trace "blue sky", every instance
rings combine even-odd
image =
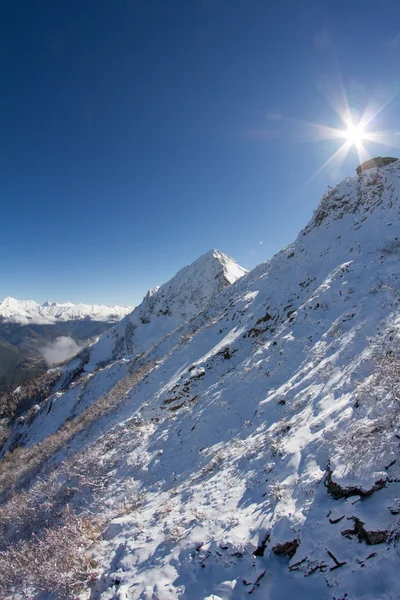
[[[334,109],[343,99],[344,90],[353,115],[360,114],[372,103],[378,108],[389,103],[367,126],[372,130],[389,130],[392,134],[384,146],[366,142],[365,147],[371,155],[400,155],[396,134],[400,129],[400,5],[397,0],[387,0],[382,7],[374,1],[281,0],[278,4],[265,0],[76,0],[60,2],[3,1],[0,11],[0,196],[1,200],[0,241],[0,297],[77,302],[137,304],[148,289],[169,279],[176,271],[213,247],[228,253],[249,269],[292,241],[307,222],[326,187],[353,173],[359,161],[354,146],[343,161],[335,160],[319,170],[345,140],[320,138],[318,130],[303,121],[344,129]]]

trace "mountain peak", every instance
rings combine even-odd
[[[16,314],[20,314],[26,317],[29,312],[37,310],[39,308],[39,304],[31,300],[19,300],[8,295],[0,304],[0,317],[7,318]]]
[[[222,256],[227,256],[222,252],[217,249],[213,248],[211,249],[202,255],[197,260],[209,258],[215,258],[219,259]]]
[[[218,273],[222,274],[228,284],[233,283],[247,273],[247,270],[242,267],[230,256],[217,249],[211,249],[189,265],[185,267],[177,273],[176,277],[181,273],[186,275],[193,269],[199,276],[203,271],[205,275],[212,274],[217,277]],[[207,270],[212,269],[211,273]]]
[[[20,301],[11,296],[7,296],[0,304],[0,305],[5,306],[16,305],[21,303],[23,301]]]
[[[233,258],[218,249],[213,248],[198,257],[192,264],[196,263],[199,261],[210,260],[216,259],[220,261],[222,261],[225,259],[229,259],[235,262]]]
[[[106,362],[110,360],[117,354],[121,356],[139,353],[150,348],[155,344],[188,321],[205,310],[221,291],[245,275],[247,271],[243,268],[231,257],[216,249],[211,249],[192,263],[179,270],[174,277],[164,284],[149,291],[139,306],[111,331],[103,335],[98,342],[92,347],[90,365],[88,369],[95,367],[99,362]]]
[[[231,257],[216,249],[212,249],[202,255],[192,263],[184,267],[168,282],[162,285],[152,297],[171,301],[178,300],[179,304],[186,307],[185,314],[193,316],[205,309],[212,299],[221,292],[223,288],[239,279],[248,272]]]

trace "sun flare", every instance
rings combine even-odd
[[[351,122],[344,133],[344,137],[353,145],[358,146],[365,138],[366,140],[366,135],[364,129],[360,124],[356,125]]]
[[[400,148],[400,131],[392,130],[377,130],[377,118],[400,92],[400,88],[385,98],[380,100],[370,99],[363,110],[350,106],[346,92],[341,80],[331,88],[322,89],[323,94],[340,121],[336,126],[284,116],[273,112],[267,115],[270,120],[281,122],[281,132],[289,131],[288,127],[290,126],[290,138],[295,141],[316,142],[324,140],[330,140],[340,143],[339,147],[332,148],[332,152],[325,161],[315,171],[306,182],[307,184],[328,167],[335,170],[341,167],[349,153],[357,154],[359,164],[371,159],[373,155],[380,151],[375,148],[379,145],[394,148]],[[267,129],[266,133],[270,135],[271,131]]]

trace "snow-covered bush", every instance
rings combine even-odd
[[[273,482],[267,486],[267,494],[273,501],[278,502],[283,498],[286,487],[284,483],[278,482]]]
[[[400,251],[400,240],[396,237],[386,241],[384,245],[380,248],[379,249],[382,254],[387,255],[394,254]]]
[[[188,333],[184,333],[183,335],[182,333],[180,340],[180,344],[184,344],[188,342],[191,338],[192,336]]]
[[[400,339],[398,333],[394,331],[385,339],[381,340],[377,339],[372,342],[373,363],[374,371],[357,387],[355,406],[352,417],[341,430],[335,441],[335,464],[339,462],[346,466],[346,474],[357,476],[368,474],[384,469],[398,454],[400,435]]]
[[[29,539],[20,541],[6,550],[0,552],[0,597],[6,597],[11,594],[13,598],[36,598],[39,593],[49,593],[55,594],[60,598],[77,598],[77,594],[97,575],[96,564],[90,552],[90,547],[99,535],[99,529],[86,519],[75,514],[67,507],[62,516],[61,523],[53,527],[48,527],[41,536],[34,534]]]

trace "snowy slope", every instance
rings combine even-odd
[[[199,271],[193,273],[189,292],[182,274],[146,298],[143,305],[106,335],[84,357],[76,378],[45,401],[30,422],[20,423],[10,441],[24,445],[27,458],[40,449],[44,467],[40,472],[75,509],[103,515],[103,535],[95,548],[100,573],[91,591],[83,591],[81,598],[149,600],[241,600],[248,597],[276,600],[396,600],[399,596],[398,557],[400,470],[398,466],[400,381],[400,241],[400,168],[394,165],[343,180],[323,198],[311,221],[293,244],[225,289],[200,298],[205,283],[196,288]],[[68,427],[53,435],[51,449],[47,442],[68,416]],[[209,254],[199,264],[210,263]]]
[[[128,306],[111,306],[99,305],[73,304],[68,302],[59,304],[48,301],[41,305],[31,300],[25,301],[7,297],[0,304],[0,321],[21,324],[19,325],[36,324],[53,324],[59,322],[74,320],[82,320],[86,319],[96,321],[117,322],[134,309]]]

